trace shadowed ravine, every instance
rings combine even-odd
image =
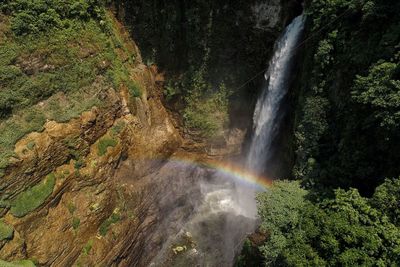
[[[236,255],[240,251],[242,243],[246,236],[255,230],[257,223],[255,194],[258,189],[254,186],[250,186],[237,182],[239,178],[232,174],[228,174],[218,170],[185,163],[171,161],[166,163],[152,178],[167,180],[163,189],[164,195],[158,197],[158,204],[163,216],[154,234],[161,236],[162,248],[152,261],[151,266],[232,266]],[[304,24],[304,16],[299,16],[286,28],[276,45],[274,53],[265,76],[266,81],[257,104],[254,116],[254,131],[249,151],[243,165],[251,172],[258,173],[263,173],[267,161],[281,122],[280,106],[289,88],[288,78],[291,72],[291,64]]]

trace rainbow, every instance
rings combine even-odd
[[[230,163],[214,160],[198,161],[194,159],[179,157],[175,155],[167,160],[169,162],[175,162],[192,166],[206,167],[209,168],[214,169],[224,174],[242,184],[246,186],[253,187],[258,190],[264,191],[272,186],[273,180],[263,176],[257,175],[239,166]]]

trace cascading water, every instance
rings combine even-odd
[[[251,172],[262,175],[266,168],[266,164],[272,153],[272,144],[278,132],[282,116],[281,111],[282,102],[289,89],[289,84],[292,67],[292,59],[295,53],[295,48],[297,45],[304,27],[304,16],[300,15],[293,20],[287,27],[276,44],[273,56],[269,63],[268,69],[264,76],[266,81],[262,92],[257,102],[253,118],[254,122],[254,131],[246,161],[246,168]],[[256,216],[257,210],[255,199],[255,193],[253,189],[242,187],[237,187],[238,202],[240,206],[246,206],[247,215]]]
[[[239,252],[240,246],[247,235],[255,230],[256,224],[256,214],[255,189],[233,182],[235,177],[231,177],[217,170],[167,163],[157,175],[163,175],[163,180],[170,179],[168,185],[173,193],[166,195],[172,199],[161,199],[159,207],[167,212],[158,230],[160,235],[168,233],[168,239],[164,242],[158,254],[153,260],[151,266],[233,266],[235,255]],[[286,29],[276,45],[275,52],[265,75],[267,82],[257,103],[254,116],[254,132],[246,164],[249,171],[261,174],[265,169],[265,163],[271,154],[270,150],[280,123],[279,111],[282,101],[288,90],[291,67],[291,60],[293,56],[304,25],[304,19],[302,15],[294,19]],[[181,193],[176,196],[176,189],[182,189]],[[187,214],[184,216],[176,216],[180,214]],[[176,234],[169,233],[168,229]],[[177,202],[181,203],[179,205],[173,204]]]
[[[266,83],[260,97],[257,102],[253,119],[254,121],[254,131],[250,147],[246,164],[248,169],[257,173],[262,173],[265,169],[265,165],[271,154],[270,153],[274,138],[276,136],[280,123],[279,119],[281,118],[279,113],[283,98],[288,92],[290,76],[292,67],[291,60],[295,52],[296,47],[304,26],[304,16],[300,15],[294,19],[290,25],[285,30],[282,36],[277,43],[274,54],[269,64],[269,68],[265,74]]]

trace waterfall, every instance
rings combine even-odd
[[[291,61],[296,51],[296,47],[300,38],[304,25],[304,16],[300,15],[293,20],[287,27],[278,41],[275,48],[274,53],[265,76],[266,81],[262,92],[257,102],[253,118],[254,122],[254,129],[246,164],[248,169],[258,173],[265,171],[265,165],[271,155],[271,149],[280,124],[280,109],[283,99],[287,93],[289,88],[289,83],[292,66]]]
[[[170,162],[163,166],[161,170],[154,174],[161,181],[170,181],[164,184],[169,189],[163,189],[169,194],[161,194],[158,206],[163,212],[162,222],[156,231],[158,236],[167,236],[157,254],[152,260],[151,266],[233,266],[235,258],[245,238],[257,228],[257,209],[255,199],[255,188],[238,183],[230,173],[225,173],[220,170],[199,166],[186,165],[182,163]],[[288,90],[291,60],[304,25],[303,16],[299,16],[288,26],[276,44],[275,51],[265,76],[267,83],[258,101],[254,116],[254,133],[247,161],[247,166],[251,172],[262,172],[279,124],[279,111],[282,101]],[[179,249],[184,252],[179,253],[171,248]]]

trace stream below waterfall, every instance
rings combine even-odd
[[[258,187],[239,182],[244,178],[233,172],[228,172],[183,162],[169,161],[154,175],[167,181],[166,195],[159,197],[159,209],[163,211],[164,216],[156,232],[165,237],[160,250],[152,261],[151,266],[233,266],[235,258],[240,251],[245,238],[257,228],[257,210],[255,198],[256,192],[262,190]],[[250,171],[255,173],[262,174],[271,155],[271,149],[274,145],[274,139],[278,134],[284,111],[281,106],[285,96],[289,89],[289,78],[292,68],[292,60],[301,36],[305,19],[302,15],[295,18],[289,26],[285,29],[275,46],[274,54],[269,63],[269,67],[265,75],[266,80],[256,106],[254,116],[254,130],[247,156],[242,165]]]

